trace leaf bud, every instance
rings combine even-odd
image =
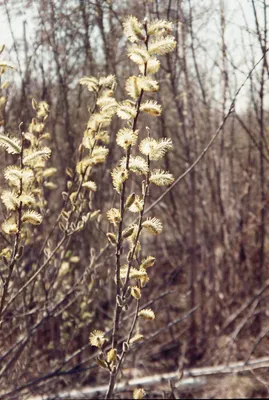
[[[139,300],[141,297],[141,291],[139,287],[136,286],[131,288],[131,293],[132,297],[133,297],[137,300]]]
[[[127,208],[132,207],[130,206],[134,203],[136,196],[134,192],[131,194],[130,194],[126,200],[125,204],[125,208]]]
[[[132,235],[134,230],[134,226],[131,226],[127,228],[123,231],[122,236],[123,238],[127,238],[131,236]]]
[[[116,245],[117,243],[116,235],[112,233],[107,233],[107,235],[106,235],[109,241],[112,245]]]
[[[22,246],[20,246],[17,253],[16,258],[16,260],[18,260],[22,257],[24,249],[24,247]]]
[[[99,366],[105,369],[109,368],[108,367],[108,365],[106,361],[99,358],[97,358],[97,362]]]
[[[35,111],[37,109],[37,105],[38,105],[36,100],[33,98],[32,101],[32,107]]]
[[[142,388],[136,388],[133,392],[133,399],[143,399],[143,397],[144,397],[146,393],[144,389]]]
[[[117,350],[114,348],[112,348],[112,349],[108,351],[107,356],[107,362],[110,363],[114,363],[116,361],[117,357]]]
[[[74,178],[73,177],[74,174],[72,169],[70,168],[66,168],[66,173],[70,178]]]
[[[123,306],[123,301],[121,296],[118,295],[117,294],[116,299],[118,306],[122,308]]]
[[[127,352],[129,350],[129,346],[127,342],[123,342],[123,352]]]

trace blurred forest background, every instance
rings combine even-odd
[[[176,51],[163,57],[157,77],[161,87],[156,98],[163,108],[162,115],[151,124],[155,137],[167,136],[173,140],[174,149],[165,159],[165,166],[177,178],[196,160],[229,112],[229,117],[218,138],[199,164],[153,208],[164,224],[163,235],[147,241],[147,247],[157,259],[153,278],[145,291],[148,303],[156,313],[156,320],[145,328],[145,338],[129,356],[122,378],[139,377],[197,367],[204,367],[267,357],[269,366],[269,324],[268,303],[269,287],[268,254],[269,248],[268,223],[269,120],[268,107],[269,71],[268,56],[264,57],[248,80],[231,111],[229,109],[237,89],[269,46],[268,29],[269,5],[267,0],[240,0],[233,3],[225,0],[154,0],[150,1],[68,0],[0,0],[1,28],[9,39],[4,55],[18,70],[9,74],[10,83],[3,115],[5,132],[17,132],[19,123],[28,126],[34,115],[31,103],[33,98],[46,101],[51,107],[46,129],[51,133],[52,158],[49,163],[58,169],[54,179],[56,189],[46,188],[46,197],[49,205],[46,221],[35,233],[36,246],[27,248],[20,268],[21,281],[14,281],[12,290],[16,290],[35,270],[42,240],[54,225],[62,204],[62,193],[66,188],[66,167],[73,168],[79,144],[88,119],[89,96],[78,83],[82,76],[104,76],[112,73],[117,79],[116,99],[125,99],[124,87],[126,78],[133,74],[134,66],[128,58],[122,28],[124,17],[131,14],[140,19],[166,19],[173,22],[177,46]],[[0,366],[0,398],[27,398],[28,394],[36,395],[57,393],[61,390],[98,386],[106,383],[106,375],[96,366],[94,349],[88,343],[89,333],[95,328],[112,328],[113,249],[107,245],[106,233],[108,225],[105,216],[96,226],[91,224],[69,241],[68,248],[58,254],[40,278],[19,295],[2,318]],[[206,385],[186,388],[180,397],[199,398],[268,396],[269,382],[266,368],[252,373],[216,379]],[[113,198],[110,171],[120,156],[114,139],[121,122],[115,117],[112,125],[108,156],[105,165],[97,170],[94,177],[99,186],[93,205],[104,213],[112,206]],[[148,205],[153,204],[165,189],[156,188],[149,193]],[[156,397],[165,391],[172,397],[170,386],[153,386]],[[53,247],[59,238],[56,228],[48,244]],[[0,169],[7,165],[7,158],[1,156]],[[63,270],[55,283],[55,268]],[[4,208],[0,207],[0,223],[4,218]],[[0,174],[0,188],[4,187],[4,177]],[[79,285],[75,284],[83,273],[84,279]],[[0,237],[1,248],[5,247],[4,239]]]

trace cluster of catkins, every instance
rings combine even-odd
[[[96,330],[90,334],[90,344],[99,348],[98,364],[110,371],[111,376],[107,398],[111,397],[115,383],[115,378],[120,370],[125,355],[133,343],[143,339],[139,326],[139,320],[153,320],[155,315],[152,309],[140,309],[139,305],[143,289],[150,279],[148,269],[154,265],[156,259],[152,256],[140,257],[141,249],[140,236],[144,231],[153,234],[160,234],[162,230],[162,223],[157,217],[144,218],[145,205],[150,185],[164,186],[172,184],[174,179],[171,173],[155,166],[172,147],[172,140],[164,137],[157,139],[151,133],[150,128],[146,128],[144,132],[138,127],[139,117],[146,114],[157,118],[161,113],[161,105],[151,98],[160,87],[154,76],[160,68],[160,62],[157,57],[175,50],[176,42],[172,34],[172,23],[161,20],[141,23],[135,17],[131,16],[124,22],[124,32],[131,44],[128,50],[128,56],[138,67],[139,73],[127,79],[125,87],[129,98],[117,104],[113,103],[118,117],[124,121],[124,126],[117,132],[116,139],[118,145],[122,148],[123,156],[111,173],[113,186],[118,195],[118,207],[111,208],[107,213],[107,217],[113,228],[107,235],[108,240],[115,248],[115,272],[116,296],[111,344],[103,331]],[[129,327],[127,337],[123,340],[121,350],[118,345],[122,312],[129,309],[132,299],[136,302],[135,312]],[[141,188],[135,192],[131,191],[131,181],[136,178]],[[134,398],[141,398],[145,395],[142,388],[134,391]]]

